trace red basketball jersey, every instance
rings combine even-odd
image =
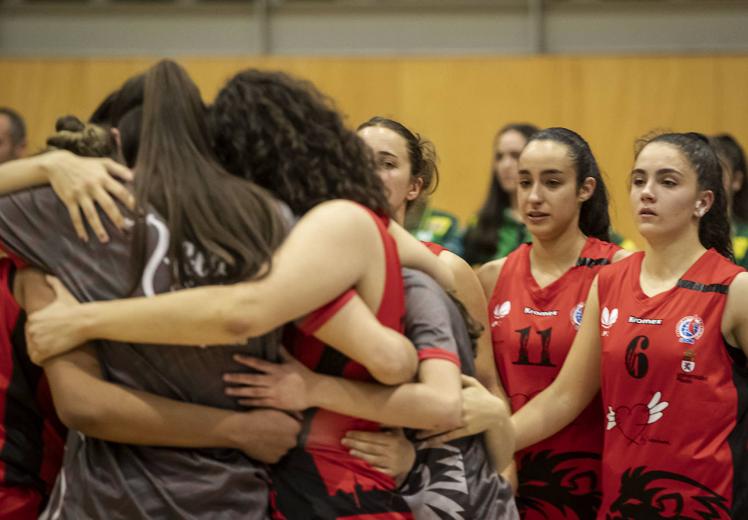
[[[0,520],[11,519],[15,520],[36,519],[46,501],[61,467],[66,431],[56,416],[47,381],[41,368],[33,364],[28,357],[24,332],[25,314],[13,297],[13,283],[15,267],[11,259],[4,258],[0,260],[0,506]]]
[[[489,303],[489,314],[494,352],[498,373],[515,411],[551,384],[561,369],[580,324],[589,288],[600,267],[610,263],[619,246],[588,237],[576,264],[554,282],[542,289],[531,274],[530,261],[531,244],[523,244],[506,258]],[[523,517],[527,519],[542,518],[586,519],[595,517],[600,501],[600,458],[603,436],[603,417],[600,399],[596,398],[573,423],[555,435],[516,454],[519,482],[517,502]]]
[[[603,461],[603,502],[600,514],[612,518],[748,518],[748,421],[748,377],[743,352],[725,344],[721,331],[721,322],[729,287],[734,277],[744,270],[710,249],[694,263],[672,289],[651,297],[644,295],[639,282],[643,253],[639,253],[601,272],[599,277],[600,325],[602,352],[602,396],[607,415]]]
[[[348,430],[378,431],[381,427],[378,423],[321,409],[311,409],[304,413],[304,423],[299,446],[290,451],[273,470],[273,518],[284,519],[326,518],[333,519],[375,518],[379,520],[404,520],[413,518],[410,508],[397,491],[394,479],[377,470],[361,459],[352,456],[340,442]],[[374,381],[366,368],[313,337],[315,330],[332,317],[350,298],[353,292],[349,291],[331,303],[311,314],[297,328],[289,329],[286,342],[294,356],[311,369],[321,373],[362,381]],[[387,220],[369,211],[379,230],[385,252],[386,268],[384,291],[376,316],[382,324],[402,333],[405,308],[402,273],[396,244],[387,231]]]

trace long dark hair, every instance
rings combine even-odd
[[[539,131],[528,140],[528,144],[534,141],[551,141],[564,145],[567,149],[567,155],[572,161],[576,174],[576,186],[580,187],[587,177],[595,178],[596,186],[592,196],[581,205],[579,217],[579,228],[584,235],[594,237],[604,241],[610,241],[610,219],[608,210],[609,202],[607,191],[600,169],[588,143],[577,133],[569,129],[561,127],[554,127]]]
[[[219,160],[230,173],[252,181],[269,190],[288,205],[295,214],[301,215],[323,201],[340,198],[355,201],[383,215],[390,214],[383,183],[376,173],[371,152],[355,133],[345,127],[341,118],[330,100],[320,93],[311,83],[293,78],[283,73],[248,69],[234,76],[218,94],[211,111],[214,147]]]
[[[639,140],[637,156],[646,145],[657,142],[665,143],[674,146],[680,151],[696,172],[698,186],[703,190],[711,190],[714,195],[714,201],[708,212],[701,217],[698,231],[700,243],[707,249],[712,248],[730,260],[734,260],[728,215],[727,199],[722,180],[722,169],[718,158],[708,139],[705,135],[694,132],[686,133],[669,133],[661,134],[649,139]]]
[[[147,202],[166,219],[171,231],[169,254],[176,282],[181,286],[236,282],[265,274],[269,271],[272,251],[280,244],[285,232],[276,204],[266,192],[251,183],[230,175],[222,169],[213,155],[206,123],[206,110],[197,87],[179,64],[166,60],[158,63],[145,74],[145,89],[141,143],[137,159],[135,181],[136,198],[142,214]],[[141,268],[145,249],[146,232],[144,219],[139,217],[134,242],[135,252]]]
[[[742,147],[732,135],[725,133],[714,136],[711,142],[713,147],[723,154],[725,158],[729,163],[734,175],[739,174],[742,176],[742,183],[740,189],[733,193],[732,198],[732,213],[739,221],[748,222],[748,169],[746,166],[746,158]]]
[[[142,119],[142,109],[144,94],[145,74],[138,74],[126,80],[121,87],[108,95],[93,112],[88,122],[106,128],[117,128],[120,133],[121,153],[126,165],[131,168],[135,165],[137,158]]]
[[[498,242],[499,229],[502,227],[504,219],[504,210],[510,207],[510,194],[503,190],[497,178],[497,173],[492,165],[489,185],[486,197],[478,213],[475,226],[469,227],[463,239],[464,247],[464,258],[468,263],[473,264],[483,263],[492,259],[496,253]],[[496,135],[494,142],[507,132],[512,131],[519,132],[527,141],[539,128],[527,123],[512,123],[501,128]]]
[[[422,200],[426,198],[436,190],[439,180],[436,151],[432,142],[413,132],[400,122],[392,119],[379,116],[375,116],[360,125],[356,130],[359,131],[368,127],[381,127],[389,129],[402,137],[405,142],[411,168],[411,178],[422,179],[421,191],[418,199],[407,201],[406,211],[417,205]]]

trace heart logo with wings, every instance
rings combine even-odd
[[[612,406],[608,406],[607,421],[607,431],[616,428],[632,443],[639,444],[637,440],[648,426],[658,421],[663,417],[664,411],[670,404],[666,401],[661,401],[661,392],[657,391],[646,405],[641,403],[637,404],[632,407],[626,406],[620,406],[614,409]]]

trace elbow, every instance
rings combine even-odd
[[[75,402],[67,402],[56,405],[56,411],[61,422],[70,429],[78,431],[86,435],[94,436],[102,419],[101,413],[92,403],[88,403],[85,399],[76,399]]]
[[[397,349],[393,349],[389,351],[384,351],[367,367],[374,379],[383,384],[388,385],[397,385],[412,381],[416,374],[418,366],[418,360],[416,350],[412,347],[406,348],[400,347]]]
[[[433,399],[434,407],[430,423],[426,428],[432,430],[448,431],[463,427],[462,412],[462,402],[460,394],[453,396],[441,396]]]
[[[260,308],[253,299],[242,291],[242,285],[240,284],[231,288],[226,297],[219,303],[218,320],[225,335],[225,343],[237,343],[244,342],[247,338],[256,337],[268,331],[261,329]]]

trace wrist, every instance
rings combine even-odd
[[[77,306],[78,311],[72,321],[77,324],[77,333],[80,343],[82,343],[92,339],[99,339],[97,314],[95,311],[96,303],[82,303]]]
[[[50,183],[56,171],[55,166],[65,155],[71,153],[64,150],[56,150],[41,154],[36,157],[40,175],[39,182],[43,182]]]
[[[330,377],[309,371],[304,376],[305,382],[305,386],[307,389],[307,395],[306,399],[309,408],[314,407],[325,408],[329,408],[325,399],[331,395],[331,389],[328,389]]]
[[[247,425],[247,415],[252,412],[230,412],[223,420],[218,422],[214,431],[216,446],[221,447],[228,447],[240,450],[247,444],[247,440],[253,429]]]

